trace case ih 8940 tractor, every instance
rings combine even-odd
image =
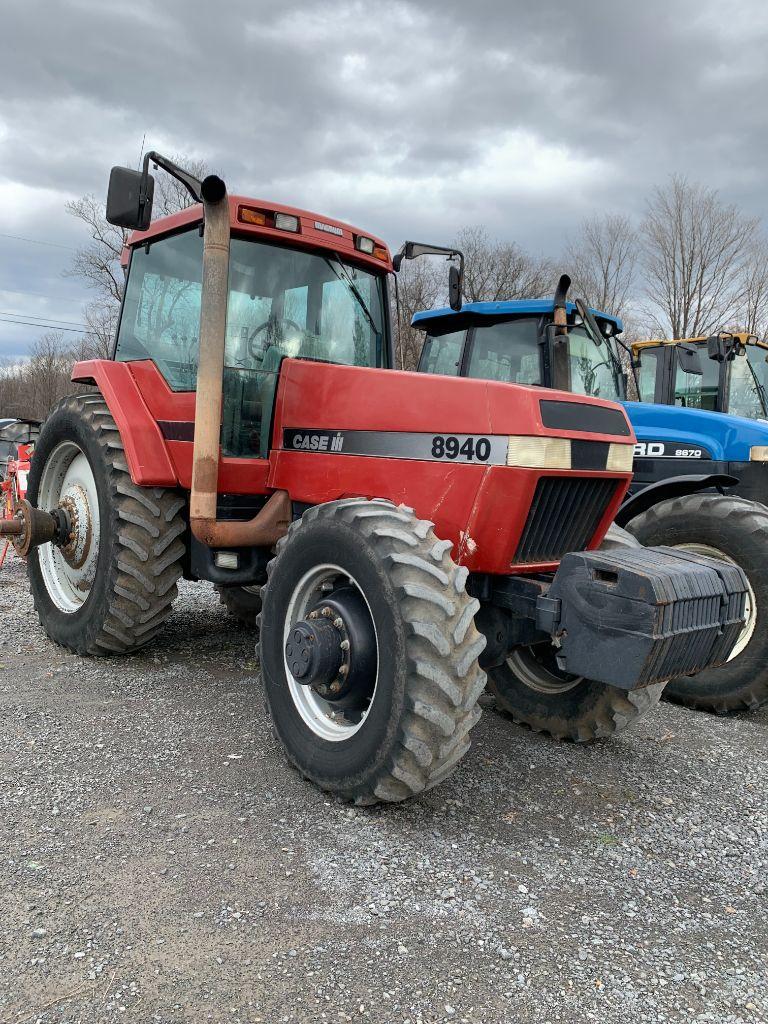
[[[250,614],[260,600],[260,653],[264,690],[275,730],[291,762],[321,787],[361,803],[402,800],[431,787],[449,774],[468,748],[488,666],[522,646],[546,638],[573,685],[552,715],[547,687],[520,684],[518,720],[582,740],[614,732],[657,698],[665,679],[725,661],[743,622],[746,581],[738,568],[662,549],[596,552],[630,482],[634,438],[623,409],[608,402],[540,389],[395,371],[386,290],[393,263],[383,242],[346,224],[277,204],[230,196],[215,175],[200,182],[153,153],[140,171],[113,169],[107,203],[110,222],[135,229],[114,358],[76,364],[72,379],[98,390],[62,401],[42,428],[32,463],[28,499],[2,528],[27,558],[31,589],[41,622],[53,640],[80,654],[129,653],[151,640],[168,617],[181,575],[227,587],[231,605]],[[200,205],[150,224],[153,181],[147,170],[150,159],[184,182]]]

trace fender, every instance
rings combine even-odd
[[[714,488],[723,494],[725,488],[737,486],[738,478],[725,474],[702,474],[671,477],[649,485],[626,499],[619,509],[614,521],[619,527],[625,527],[627,523],[663,500]]]
[[[95,385],[101,393],[119,430],[131,478],[138,486],[178,486],[179,481],[159,426],[146,406],[129,364],[104,360],[89,360],[75,363],[70,379],[75,383]]]

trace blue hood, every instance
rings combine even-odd
[[[725,461],[750,461],[750,446],[768,445],[768,422],[748,419],[727,414],[688,408],[647,403],[625,402],[626,411],[639,441],[657,440],[704,446],[711,454],[713,459]]]

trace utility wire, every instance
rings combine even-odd
[[[57,318],[53,318],[26,313],[17,313],[14,311],[6,311],[0,310],[0,316],[21,318],[25,320],[40,320],[52,323],[58,323],[76,327],[83,327],[87,326],[75,321],[61,320]]]
[[[0,232],[0,237],[23,241],[25,242],[59,248],[74,252],[77,251],[73,247],[45,240],[42,240]]]
[[[59,327],[53,324],[36,323],[31,321],[11,320],[0,316],[0,322],[22,326],[36,327],[39,330],[61,331],[81,334],[86,333],[92,333],[91,329],[84,327],[80,329],[69,327]]]

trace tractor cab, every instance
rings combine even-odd
[[[286,357],[352,366],[383,368],[391,365],[386,284],[392,261],[384,243],[345,223],[291,207],[232,196],[228,198],[231,233],[226,311],[221,442],[223,456],[253,460],[267,458],[274,400],[281,362]],[[168,388],[162,420],[192,420],[186,413],[168,414],[176,396],[196,391],[203,266],[203,213],[200,205],[155,222],[148,230],[131,235],[125,256],[128,278],[113,358],[157,378],[155,390]]]
[[[464,304],[459,313],[447,308],[418,312],[411,324],[427,333],[418,366],[419,372],[484,379],[571,391],[578,394],[618,401],[624,399],[626,391],[624,374],[615,345],[615,338],[623,329],[620,319],[589,309],[592,325],[586,320],[575,302],[564,303],[567,333],[555,336],[554,305],[552,298],[495,302],[476,302]]]
[[[644,402],[730,414],[752,420],[768,420],[768,343],[746,333],[721,333],[715,336],[668,340],[650,340],[632,343],[633,360],[637,373],[639,397]]]

